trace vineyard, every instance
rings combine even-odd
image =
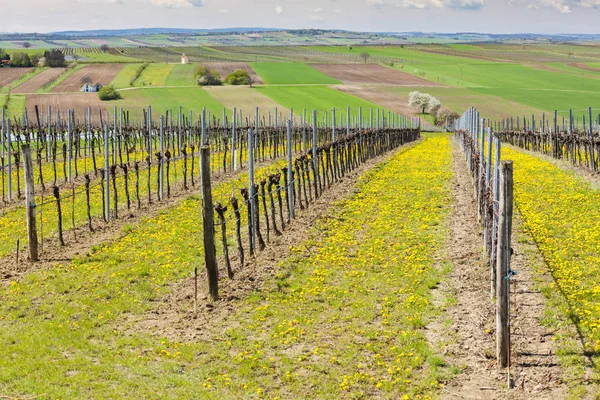
[[[600,116],[597,51],[593,45],[440,44],[357,46],[267,46],[257,39],[255,45],[192,45],[206,39],[164,34],[99,49],[103,38],[51,42],[73,61],[63,68],[0,69],[0,281],[0,398],[403,399],[594,399],[600,396],[600,324],[599,222]],[[199,86],[195,71],[200,61],[223,77],[240,68],[253,77],[253,85]],[[104,103],[95,93],[78,92],[83,81],[114,86],[122,98]],[[412,91],[421,91],[440,101],[424,105],[408,102]],[[191,64],[181,64],[181,53],[188,55]]]

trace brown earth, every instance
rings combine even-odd
[[[252,78],[255,84],[264,84],[264,81],[262,79],[253,69],[248,63],[238,62],[208,62],[202,64],[206,65],[210,69],[216,70],[219,74],[222,79],[225,79],[225,77],[236,70],[243,70],[247,71]]]
[[[356,84],[379,84],[403,86],[445,86],[440,84],[423,79],[404,72],[382,66],[378,64],[311,64],[311,66],[319,70],[332,78],[337,79],[345,83]]]
[[[49,68],[20,85],[11,91],[13,93],[17,94],[28,93],[33,93],[57,79],[57,78],[68,69],[65,68]]]
[[[411,115],[415,113],[415,110],[407,105],[407,99],[401,96],[390,92],[381,91],[379,87],[375,86],[343,85],[335,85],[334,88],[341,91],[363,99],[376,104],[382,107],[392,111],[406,115]]]
[[[595,72],[600,72],[600,68],[597,68],[589,66],[583,63],[569,63],[566,65],[584,70]]]
[[[87,113],[88,107],[91,107],[92,117],[92,123],[99,122],[99,114],[101,110],[105,115],[106,111],[104,103],[100,101],[96,93],[72,93],[68,94],[36,94],[27,96],[26,101],[26,106],[29,115],[35,115],[35,106],[37,105],[41,113],[44,113],[51,105],[53,112],[60,111],[65,114],[69,108],[74,110],[76,118],[83,118],[83,114]]]
[[[86,83],[96,84],[99,83],[104,86],[109,85],[118,73],[124,66],[124,64],[99,64],[95,65],[89,65],[75,72],[69,76],[52,90],[52,92],[79,92],[82,85]]]
[[[552,339],[554,332],[540,323],[546,306],[544,296],[536,289],[533,277],[532,250],[543,265],[542,258],[532,242],[522,239],[522,231],[514,235],[512,246],[514,252],[510,267],[518,272],[511,283],[511,381],[513,388],[508,388],[507,370],[498,368],[495,359],[495,304],[490,297],[490,276],[489,267],[482,254],[482,233],[477,221],[477,213],[473,195],[472,183],[462,154],[456,145],[453,152],[455,180],[452,188],[454,200],[449,239],[450,247],[448,256],[454,266],[447,280],[437,290],[457,300],[445,313],[453,318],[450,328],[443,328],[443,320],[428,326],[428,337],[446,352],[446,357],[451,363],[461,366],[461,373],[442,390],[442,399],[562,399],[568,395],[568,383],[562,380],[563,373]],[[515,216],[515,231],[520,225],[519,219]]]
[[[4,87],[17,79],[34,70],[34,68],[0,68],[0,88]]]

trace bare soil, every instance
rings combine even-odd
[[[440,84],[426,80],[404,72],[382,66],[378,64],[311,64],[311,66],[319,70],[325,74],[333,78],[349,84],[377,84],[403,86],[445,86]]]
[[[247,71],[252,78],[255,84],[264,84],[264,81],[262,79],[253,69],[248,63],[238,62],[208,62],[204,63],[209,69],[213,69],[217,71],[222,79],[224,79],[231,73],[237,70],[243,70]]]
[[[416,111],[407,105],[406,97],[401,95],[381,90],[383,88],[376,86],[344,85],[335,85],[334,88],[341,91],[366,100],[381,106],[392,111],[406,115],[413,115]]]
[[[6,86],[17,79],[30,72],[34,70],[34,68],[0,68],[0,88]]]
[[[566,65],[573,67],[594,72],[600,72],[600,68],[598,68],[592,67],[583,63],[569,63]]]
[[[219,291],[220,299],[215,305],[208,296],[208,291],[206,274],[203,269],[199,270],[198,285],[198,313],[194,318],[194,281],[193,276],[173,284],[169,294],[159,301],[156,307],[149,311],[139,320],[131,321],[131,329],[160,336],[165,336],[178,341],[192,341],[210,334],[207,324],[225,331],[227,326],[236,323],[230,319],[232,314],[238,308],[237,301],[249,295],[252,291],[261,290],[274,284],[273,278],[278,271],[280,262],[290,257],[290,247],[302,243],[315,234],[312,229],[318,219],[333,217],[332,203],[348,198],[358,192],[355,185],[362,174],[379,163],[393,156],[399,149],[371,160],[347,175],[325,192],[305,210],[297,210],[295,219],[286,228],[282,236],[278,237],[271,234],[271,240],[263,251],[258,253],[243,266],[239,264],[235,247],[229,250],[231,263],[235,276],[233,280],[227,279],[223,259],[219,259]],[[263,236],[267,238],[262,227]]]
[[[457,300],[446,312],[452,319],[452,325],[446,333],[440,324],[434,324],[434,332],[429,336],[437,339],[446,351],[449,361],[462,367],[460,374],[441,391],[442,399],[561,399],[567,396],[567,382],[562,381],[562,372],[552,339],[554,332],[543,326],[541,322],[545,307],[545,298],[534,286],[532,268],[525,254],[530,254],[532,243],[513,242],[512,269],[518,272],[511,285],[511,380],[513,388],[508,387],[507,370],[498,368],[495,359],[495,305],[490,296],[490,274],[489,265],[484,259],[482,248],[483,241],[481,229],[478,224],[471,180],[462,153],[455,146],[453,155],[455,178],[453,188],[454,200],[449,243],[449,257],[453,264],[453,268],[447,280],[440,286],[440,290]]]
[[[59,77],[63,73],[68,69],[64,68],[49,68],[20,85],[11,91],[15,94],[33,93],[45,86],[51,83]]]
[[[93,120],[99,121],[99,114],[101,110],[106,115],[106,108],[104,104],[98,97],[97,93],[81,93],[51,94],[36,94],[27,96],[26,101],[26,105],[29,115],[35,115],[35,106],[37,105],[42,114],[51,105],[53,112],[59,111],[66,114],[68,109],[74,110],[76,118],[82,119],[84,114],[87,113],[88,107],[91,107]]]
[[[79,92],[83,84],[90,83],[94,85],[99,83],[104,86],[109,85],[117,74],[124,66],[124,64],[98,64],[96,65],[90,65],[74,72],[52,90],[52,92],[62,93],[65,92]]]

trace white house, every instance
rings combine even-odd
[[[80,91],[83,92],[98,92],[103,87],[101,84],[97,83],[97,84],[86,83],[81,87]]]
[[[188,64],[189,62],[188,55],[187,57],[185,53],[183,53],[181,57],[181,64]]]

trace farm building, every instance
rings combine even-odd
[[[83,92],[98,92],[103,87],[101,84],[97,83],[97,84],[86,83],[81,87],[80,91]]]
[[[181,57],[181,64],[188,64],[189,62],[188,55],[187,57],[185,53],[183,53]]]

